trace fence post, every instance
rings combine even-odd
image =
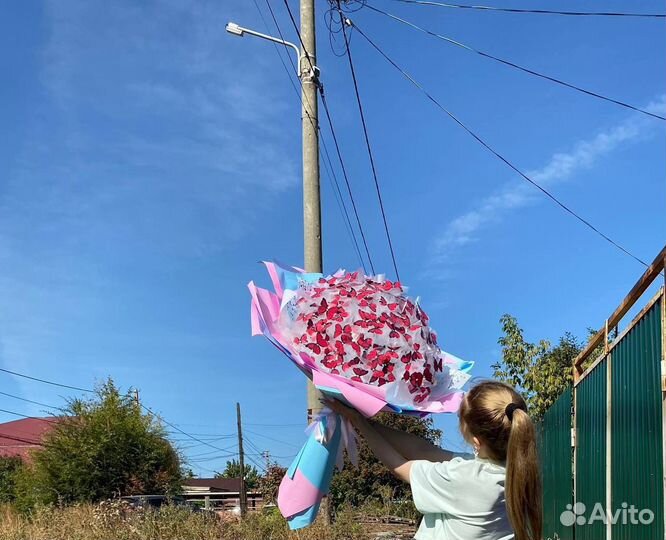
[[[613,515],[612,500],[612,365],[612,354],[606,353],[604,362],[606,362],[606,458],[606,517]],[[611,520],[607,519],[606,528],[606,536],[607,540],[611,540],[612,530],[612,525]],[[608,351],[608,321],[606,321],[605,350]]]
[[[666,258],[665,256],[662,266],[665,276],[664,284],[662,287],[661,310],[661,353],[662,353],[660,374],[661,378],[662,402],[662,470],[666,472],[666,379]],[[666,475],[665,473],[663,478],[664,508],[664,539],[666,540]]]

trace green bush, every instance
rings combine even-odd
[[[144,413],[131,394],[122,394],[110,379],[97,389],[97,395],[91,400],[73,400],[42,441],[43,449],[34,453],[32,464],[18,475],[16,488],[19,507],[26,509],[38,504],[69,504],[79,502],[95,502],[121,495],[142,494],[174,494],[180,490],[181,482],[180,458],[168,440],[161,424],[153,415]]]
[[[0,457],[0,503],[13,502],[16,498],[16,490],[17,478],[23,465],[23,463],[21,459],[17,457]]]

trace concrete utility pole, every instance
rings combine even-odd
[[[229,33],[241,37],[246,34],[284,45],[293,49],[299,54],[298,74],[302,89],[302,144],[303,190],[304,262],[305,271],[313,273],[323,273],[320,189],[318,109],[319,72],[316,61],[315,8],[315,0],[300,0],[300,17],[301,21],[300,32],[302,50],[293,43],[246,28],[232,22],[227,23],[226,29]],[[309,423],[323,409],[320,401],[321,393],[317,391],[312,383],[307,381],[307,419]],[[242,457],[242,442],[240,438],[240,411],[239,414],[239,448]],[[324,513],[326,520],[331,514],[326,509]],[[321,508],[327,509],[327,498]]]
[[[300,28],[303,50],[300,57],[299,73],[302,91],[302,141],[303,175],[304,243],[304,265],[307,272],[319,273],[323,271],[321,215],[319,156],[319,139],[318,106],[319,74],[316,61],[316,45],[315,0],[300,0]],[[309,423],[322,409],[321,399],[322,395],[314,386],[312,382],[307,380],[307,419]],[[331,511],[329,497],[323,497],[320,513],[326,525],[331,523]]]
[[[237,402],[237,428],[239,452],[240,478],[240,484],[239,501],[241,518],[245,517],[247,510],[247,498],[245,482],[245,471],[244,460],[243,439],[242,432],[241,411],[240,404]]]
[[[301,23],[300,34],[302,41],[302,46],[240,26],[232,21],[227,24],[225,29],[231,34],[241,37],[247,34],[290,47],[298,53],[298,73],[302,89],[302,142],[304,233],[304,267],[307,272],[319,273],[323,271],[320,190],[319,153],[318,108],[319,71],[316,65],[315,12],[315,0],[300,0],[300,11]],[[312,384],[308,382],[307,399],[307,411],[308,421],[315,416],[321,409],[319,397]]]
[[[316,67],[315,0],[300,0],[301,34],[304,49],[300,57],[299,74],[302,84],[302,145],[303,181],[304,239],[304,263],[306,272],[323,272],[320,190],[318,121],[318,71]],[[307,386],[307,414],[309,422],[321,409],[320,394],[309,380]]]

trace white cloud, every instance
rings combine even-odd
[[[525,207],[543,199],[542,194],[523,180],[510,181],[495,193],[478,202],[473,208],[453,219],[435,239],[433,253],[435,261],[444,260],[454,249],[468,244],[477,240],[481,231],[486,227],[499,221],[507,213]],[[635,140],[649,132],[658,121],[634,114],[631,118],[587,140],[578,141],[567,153],[555,153],[543,167],[525,173],[543,188],[549,188],[570,178],[580,171],[587,168],[622,145]],[[649,104],[646,109],[651,112],[661,114],[666,113],[666,95]]]

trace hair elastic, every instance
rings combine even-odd
[[[526,406],[521,404],[517,404],[512,402],[507,405],[505,409],[505,414],[508,418],[511,422],[512,421],[514,412],[516,409],[524,410],[522,411],[527,412]]]

